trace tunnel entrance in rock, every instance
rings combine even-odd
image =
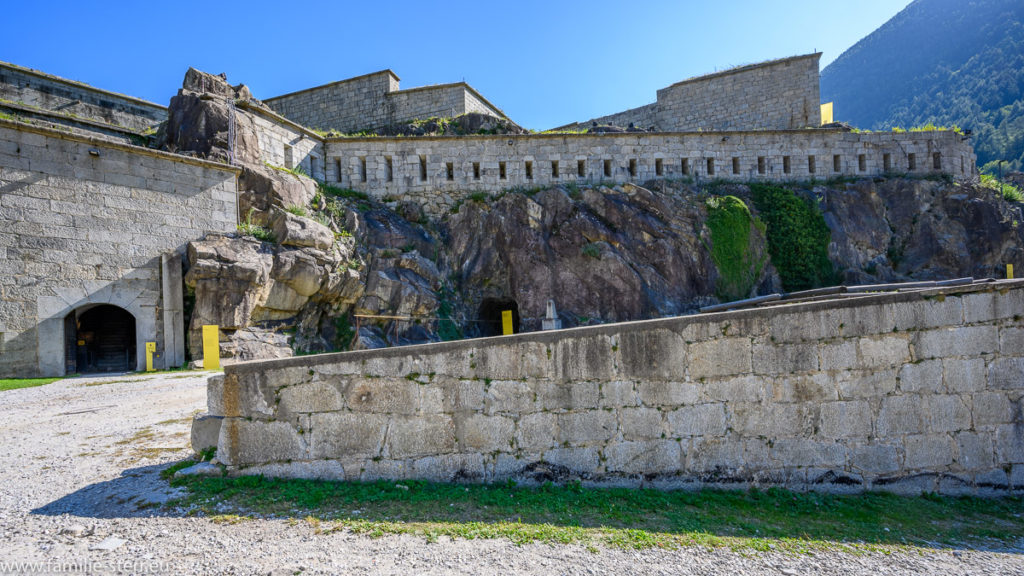
[[[134,316],[127,311],[116,306],[106,304],[81,308],[69,314],[65,319],[65,356],[67,373],[124,372],[134,370],[136,366],[136,329]]]
[[[484,337],[502,335],[502,312],[508,310],[512,312],[513,333],[518,333],[520,329],[520,319],[517,301],[510,298],[485,298],[480,305],[478,312],[478,324],[480,335]]]

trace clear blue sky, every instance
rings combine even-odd
[[[906,6],[910,0],[865,0],[829,2],[819,0],[605,1],[431,2],[427,1],[349,2],[266,2],[254,0],[235,6],[228,2],[86,2],[51,2],[11,1],[4,8],[5,29],[0,36],[0,59],[167,105],[190,65],[211,73],[226,72],[231,83],[246,83],[257,98],[265,98],[386,68],[396,71],[403,88],[465,80],[524,127],[542,129],[654,102],[656,90],[683,79],[737,65],[816,51],[823,51],[822,68]]]

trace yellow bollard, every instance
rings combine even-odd
[[[219,326],[215,325],[203,325],[203,365],[205,370],[220,370],[219,340]]]
[[[508,310],[504,310],[502,313],[502,321],[503,335],[509,335],[513,334],[513,320],[512,311]]]
[[[156,350],[156,342],[145,342],[146,360],[146,371],[150,372],[154,371],[153,362],[153,356]]]
[[[1006,278],[1009,279],[1013,279],[1014,275],[1013,264],[1007,264],[1006,267]]]

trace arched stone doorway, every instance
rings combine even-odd
[[[513,328],[513,333],[518,333],[520,330],[520,319],[518,305],[515,300],[508,298],[485,298],[482,302],[478,310],[479,329],[480,335],[485,337],[502,335],[502,312],[506,310],[512,310]]]
[[[65,319],[65,355],[66,373],[123,372],[135,370],[137,363],[136,336],[136,324],[134,316],[124,309],[108,304],[102,304],[79,308],[68,315]]]

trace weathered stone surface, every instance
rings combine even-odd
[[[986,434],[964,432],[956,435],[957,449],[956,463],[966,470],[990,470],[994,463],[994,452],[991,437]]]
[[[278,392],[279,401],[277,410],[292,413],[333,412],[340,410],[344,407],[344,401],[337,387],[327,382],[313,382],[284,388]]]
[[[990,364],[989,377],[989,386],[994,389],[998,389],[1007,390],[1024,388],[1024,358],[1001,358],[994,361]]]
[[[558,415],[559,440],[571,444],[584,444],[601,442],[609,440],[617,431],[617,418],[613,412],[602,410],[590,410],[583,412]]]
[[[904,365],[899,373],[899,387],[902,392],[927,392],[932,393],[941,391],[943,387],[943,360],[936,359]]]
[[[877,434],[884,437],[901,434],[910,434],[922,432],[926,409],[919,398],[915,396],[890,396],[882,399],[881,407],[876,420],[875,429]]]
[[[752,350],[750,338],[724,338],[719,340],[694,343],[689,348],[689,375],[691,379],[697,380],[701,378],[724,376],[747,373],[751,371]]]
[[[271,213],[270,222],[276,241],[282,245],[304,247],[310,247],[322,250],[329,249],[334,243],[334,234],[329,228],[309,218],[293,214],[284,210],[274,208]]]
[[[900,454],[896,446],[892,445],[875,445],[861,444],[850,448],[850,461],[851,469],[865,475],[887,475],[898,471],[901,467]]]
[[[886,368],[900,365],[910,359],[909,344],[905,338],[897,337],[873,337],[869,338],[860,338],[858,342],[860,357],[859,365],[868,368]]]
[[[675,472],[680,468],[683,454],[679,442],[672,440],[654,440],[645,442],[624,442],[616,444],[603,452],[606,470],[610,472],[620,472],[630,474],[654,474]]]
[[[985,389],[987,382],[986,362],[984,358],[970,358],[966,359],[943,359],[943,381],[948,392],[954,393],[975,391]]]
[[[624,440],[648,440],[666,437],[666,429],[663,423],[664,419],[661,411],[651,408],[623,408],[621,412],[621,429]]]
[[[431,415],[415,417],[392,418],[388,432],[387,447],[388,452],[392,458],[403,458],[444,454],[453,451],[456,443],[454,422],[450,416],[442,415]]]
[[[865,401],[851,401],[849,402],[830,402],[822,404],[820,410],[820,433],[828,438],[864,438],[872,434],[872,413],[870,405]]]
[[[725,434],[726,421],[724,404],[719,403],[682,407],[667,414],[668,436],[675,437],[702,436],[713,437]]]
[[[456,437],[460,451],[487,453],[498,451],[510,451],[515,443],[513,435],[515,424],[511,418],[500,416],[471,415],[466,418],[455,418]]]
[[[936,470],[944,468],[953,462],[953,443],[950,436],[944,435],[915,435],[907,436],[904,441],[905,451],[904,465],[907,469],[914,470],[921,469]]]
[[[193,417],[191,431],[190,442],[192,449],[196,454],[200,454],[208,449],[217,447],[223,417],[209,414],[198,414]]]
[[[972,326],[968,327],[949,328],[929,330],[918,333],[914,343],[916,358],[928,358],[952,356],[971,356],[986,353],[991,353],[998,350],[998,330],[992,326]]]
[[[227,465],[240,467],[298,459],[308,459],[309,455],[306,443],[295,428],[284,422],[251,420],[239,418],[225,418],[222,423],[218,443],[217,459]]]
[[[517,423],[515,435],[515,444],[517,448],[530,452],[536,452],[552,448],[556,445],[556,415],[549,413],[524,414]]]
[[[312,458],[335,459],[358,455],[376,455],[380,454],[388,419],[380,415],[345,413],[318,413],[310,416],[310,453]]]
[[[350,385],[345,393],[345,402],[350,409],[357,412],[387,413],[411,415],[416,413],[418,405],[419,390],[420,384],[406,380],[378,379],[371,379]]]

